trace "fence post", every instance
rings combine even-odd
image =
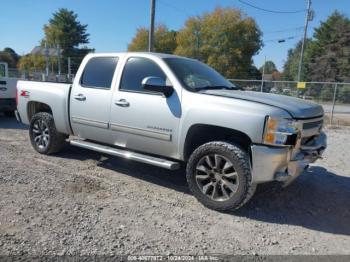
[[[71,57],[68,57],[68,61],[67,59],[68,63],[68,78],[70,81],[71,75]]]
[[[332,108],[331,113],[330,125],[332,126],[333,124],[333,119],[334,111],[336,100],[337,87],[338,83],[335,83],[334,89],[333,100]]]

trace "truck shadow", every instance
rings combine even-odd
[[[323,232],[345,235],[350,235],[350,177],[344,177],[328,171],[324,167],[314,166],[304,173],[292,184],[286,188],[281,188],[280,184],[272,183],[264,184],[259,186],[255,195],[245,206],[236,211],[228,212],[228,215],[244,217],[264,222],[279,224],[299,226]],[[80,160],[91,159],[97,160],[99,166],[125,175],[139,179],[186,194],[191,194],[187,187],[184,168],[177,171],[171,171],[136,162],[132,162],[115,157],[107,156],[101,161],[101,154],[80,148],[68,147],[70,148],[56,157],[80,159]]]
[[[15,117],[8,117],[1,113],[0,114],[0,128],[7,129],[27,129],[29,128],[25,125],[17,121]]]
[[[328,171],[324,168],[319,166],[312,166],[308,171],[303,173],[293,184],[286,188],[271,183],[260,186],[252,200],[239,210],[231,214],[256,220],[271,223],[301,226],[310,229],[329,233],[345,235],[350,235],[350,177],[344,177]]]

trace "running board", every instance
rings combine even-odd
[[[180,163],[168,160],[139,153],[131,152],[133,151],[128,151],[107,146],[91,142],[80,140],[73,139],[69,141],[71,145],[99,152],[104,153],[115,156],[140,162],[156,166],[171,170],[175,170],[180,168]]]

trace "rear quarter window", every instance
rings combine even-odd
[[[80,82],[81,86],[85,87],[96,88],[106,89],[110,89],[113,77],[118,61],[118,57],[92,57],[87,63],[84,69]]]

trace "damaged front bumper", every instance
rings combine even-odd
[[[300,145],[297,149],[289,147],[276,147],[261,145],[255,145],[251,146],[252,174],[252,182],[256,184],[272,181],[280,181],[287,185],[293,181],[297,177],[307,168],[309,164],[314,162],[321,157],[327,146],[327,138],[325,133],[321,132],[318,136],[306,145]]]

